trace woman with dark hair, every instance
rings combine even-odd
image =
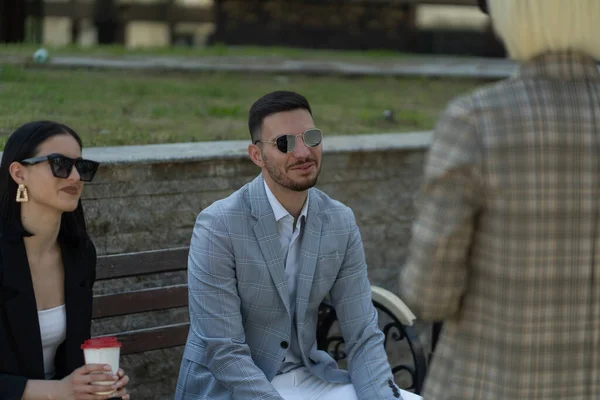
[[[12,134],[5,146],[0,167],[0,399],[32,400],[41,399],[80,400],[116,397],[129,398],[124,387],[129,380],[122,370],[114,371],[102,364],[85,365],[80,345],[90,336],[92,304],[92,288],[95,278],[96,254],[94,246],[87,234],[80,198],[84,183],[93,180],[99,163],[81,158],[82,143],[77,133],[65,125],[48,121],[26,123]],[[107,391],[107,386],[91,384],[100,381],[113,381],[109,395],[96,394]]]

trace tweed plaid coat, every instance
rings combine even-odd
[[[421,319],[445,322],[424,391],[425,400],[537,400],[600,399],[600,243],[599,218],[600,196],[600,75],[595,60],[582,54],[567,52],[545,54],[521,66],[519,75],[451,102],[437,126],[426,164],[423,186],[417,203],[418,211],[407,263],[401,274],[401,297]]]

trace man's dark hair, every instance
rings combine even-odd
[[[312,116],[312,111],[306,98],[300,94],[290,91],[276,91],[265,95],[254,102],[249,111],[248,122],[248,126],[253,143],[261,139],[260,133],[264,119],[271,114],[299,109],[306,109]]]
[[[82,148],[82,141],[77,133],[65,125],[50,121],[36,121],[27,123],[16,130],[9,138],[4,149],[0,166],[0,236],[15,239],[25,236],[32,236],[22,225],[20,212],[22,204],[15,201],[18,186],[11,176],[9,171],[10,163],[18,162],[36,155],[41,144],[51,137],[64,134],[72,136]],[[63,213],[59,234],[60,238],[69,240],[75,245],[88,238],[85,223],[81,199],[75,211]]]

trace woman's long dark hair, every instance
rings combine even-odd
[[[21,203],[16,202],[16,194],[18,186],[9,173],[9,166],[15,161],[19,162],[27,158],[34,157],[37,153],[41,144],[48,139],[54,136],[68,134],[72,136],[82,148],[82,141],[77,133],[65,125],[50,121],[33,121],[25,124],[12,133],[5,146],[0,164],[0,237],[19,239],[25,236],[32,236],[24,227],[21,220]],[[72,212],[63,212],[62,217],[59,237],[68,241],[75,246],[88,238],[81,201],[80,199],[77,208]]]

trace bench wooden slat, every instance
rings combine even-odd
[[[121,293],[95,296],[93,304],[93,318],[102,318],[153,311],[188,306],[188,289],[187,284],[181,284],[170,286],[157,288],[145,289]]]
[[[163,250],[149,251],[111,255],[99,256],[96,271],[96,280],[102,280],[134,276],[145,275],[155,273],[186,270],[189,246]]]
[[[190,325],[189,323],[179,323],[155,328],[151,328],[124,332],[108,335],[115,336],[122,342],[121,355],[133,354],[185,345]]]

